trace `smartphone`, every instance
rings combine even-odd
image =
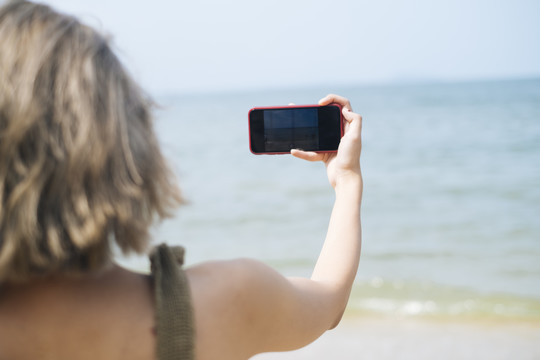
[[[324,106],[314,105],[271,107],[257,107],[250,110],[248,115],[249,123],[250,151],[255,154],[287,154],[292,149],[299,149],[307,151],[324,152],[333,152],[337,151],[343,132],[343,124],[341,106],[334,104]]]

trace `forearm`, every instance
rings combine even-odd
[[[358,268],[361,246],[361,232],[360,209],[363,185],[361,175],[355,174],[337,184],[335,189],[336,197],[325,242],[322,249],[312,275],[312,280],[319,282],[332,287],[333,292],[340,302],[346,303]]]
[[[310,161],[323,161],[326,166],[329,182],[335,188],[336,198],[330,220],[326,239],[310,280],[294,280],[293,283],[308,300],[303,303],[313,303],[311,310],[316,312],[321,326],[325,330],[339,321],[347,303],[358,267],[361,248],[361,233],[360,210],[363,185],[360,167],[362,117],[352,111],[349,101],[342,97],[335,95],[328,95],[319,102],[320,106],[338,102],[343,107],[344,133],[336,154],[308,152],[297,150],[291,150],[292,155]]]

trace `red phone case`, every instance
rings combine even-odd
[[[253,152],[252,148],[251,131],[251,124],[249,120],[251,112],[255,110],[280,109],[303,108],[312,108],[321,107],[321,105],[315,104],[311,104],[309,105],[297,105],[277,106],[255,107],[249,110],[248,115],[249,144],[250,151],[256,155],[271,155],[290,154],[290,152],[269,152],[259,153]],[[340,110],[340,132],[342,137],[344,132],[343,123],[342,106],[336,103],[332,103],[327,106],[337,106]],[[326,153],[337,152],[337,150],[333,150],[329,151],[316,151],[319,153]]]

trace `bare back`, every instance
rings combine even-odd
[[[41,359],[45,360],[82,359],[124,359],[145,360],[154,359],[154,317],[149,278],[116,267],[98,276],[75,279],[63,279],[53,278],[23,285],[11,285],[0,288],[0,359]]]

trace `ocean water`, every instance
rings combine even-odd
[[[355,111],[363,115],[363,151],[361,160],[365,184],[362,212],[363,234],[362,256],[348,311],[350,315],[363,315],[540,320],[540,79],[512,81],[333,88],[316,88],[234,93],[163,96],[157,99],[161,106],[157,113],[157,130],[165,152],[175,171],[188,203],[174,217],[154,229],[155,241],[186,246],[188,265],[207,260],[252,257],[268,263],[287,275],[309,276],[325,236],[334,196],[322,164],[304,162],[287,155],[255,156],[248,149],[247,112],[252,106],[315,103],[330,91],[349,98]],[[130,267],[142,268],[147,266],[143,257],[122,260]]]

